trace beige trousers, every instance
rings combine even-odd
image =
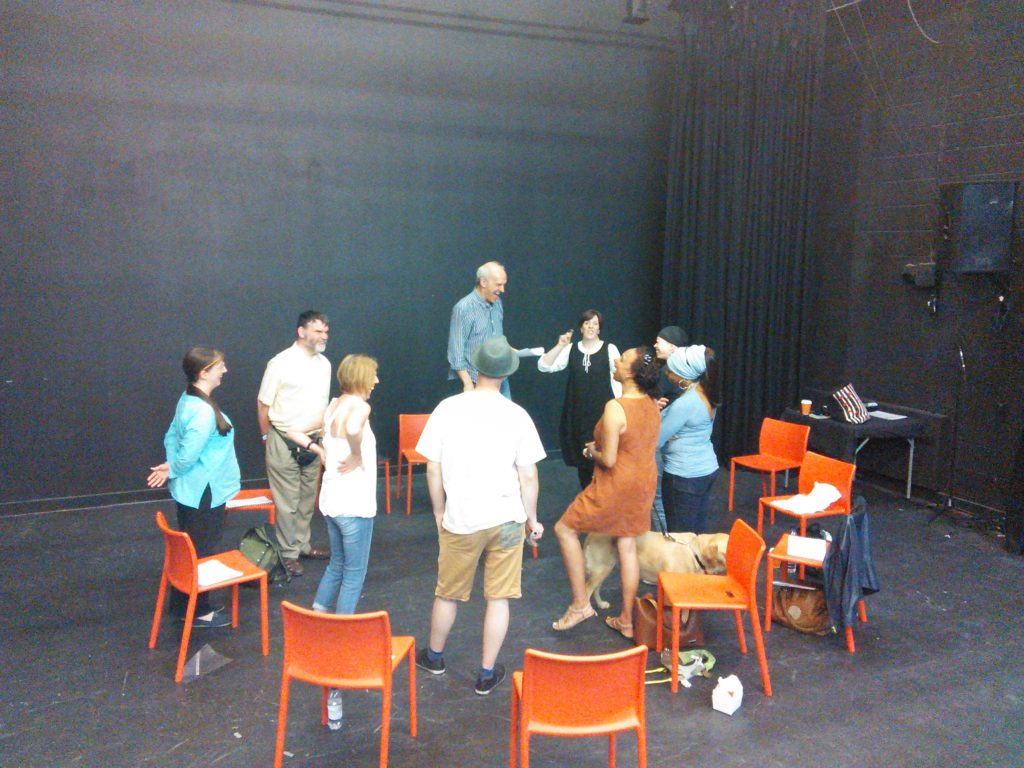
[[[320,464],[319,458],[305,467],[300,467],[291,455],[287,443],[275,429],[269,429],[265,454],[268,480],[276,509],[277,538],[284,558],[294,559],[310,551],[310,523],[314,512]]]

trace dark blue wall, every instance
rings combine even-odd
[[[619,26],[581,31],[459,16],[322,12],[355,8],[345,3],[272,8],[210,1],[193,3],[7,3],[0,12],[0,40],[6,67],[0,83],[0,247],[3,263],[0,501],[87,496],[142,488],[147,466],[162,460],[161,440],[184,382],[179,361],[188,345],[209,342],[226,350],[230,372],[216,396],[235,421],[243,478],[265,474],[255,420],[255,396],[266,360],[291,342],[297,312],[315,307],[331,315],[330,361],[359,350],[379,357],[381,385],[374,397],[374,423],[384,453],[393,454],[397,413],[427,411],[447,393],[445,348],[450,305],[471,288],[476,265],[495,258],[508,266],[506,329],[514,346],[550,345],[587,305],[606,312],[609,339],[624,347],[650,338],[657,329],[670,66],[666,40]],[[526,366],[513,378],[513,390],[552,447],[564,381]]]

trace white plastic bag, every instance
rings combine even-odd
[[[730,675],[726,677],[718,677],[718,683],[712,693],[712,701],[713,709],[731,715],[738,709],[742,701],[743,693],[743,687],[737,675]]]

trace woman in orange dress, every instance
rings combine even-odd
[[[602,533],[616,537],[622,583],[623,606],[619,615],[606,617],[606,624],[627,637],[632,638],[632,610],[639,583],[639,568],[636,552],[636,537],[648,531],[657,478],[655,453],[660,425],[660,415],[654,399],[659,390],[660,367],[653,351],[646,346],[625,351],[615,364],[614,377],[622,386],[622,396],[608,402],[594,432],[594,441],[587,444],[583,452],[596,466],[593,482],[577,496],[555,527],[572,593],[572,602],[561,618],[552,625],[555,630],[564,631],[595,615],[586,592],[584,557],[578,534],[584,532]]]

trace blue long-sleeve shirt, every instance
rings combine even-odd
[[[489,337],[504,335],[503,326],[503,307],[500,297],[492,304],[481,298],[474,289],[454,305],[451,316],[447,355],[450,368],[447,379],[458,379],[456,371],[467,370],[474,383],[477,379],[477,371],[470,361],[471,354]]]
[[[222,436],[217,432],[214,409],[200,398],[183,393],[177,404],[174,417],[164,439],[166,458],[169,468],[168,484],[172,497],[181,504],[197,509],[207,485],[211,488],[211,507],[220,506],[240,490],[240,471],[234,448],[234,429]]]
[[[659,434],[658,449],[663,471],[676,476],[688,478],[705,477],[718,469],[718,462],[711,440],[713,421],[703,400],[695,388],[691,388],[662,411],[662,421]]]

